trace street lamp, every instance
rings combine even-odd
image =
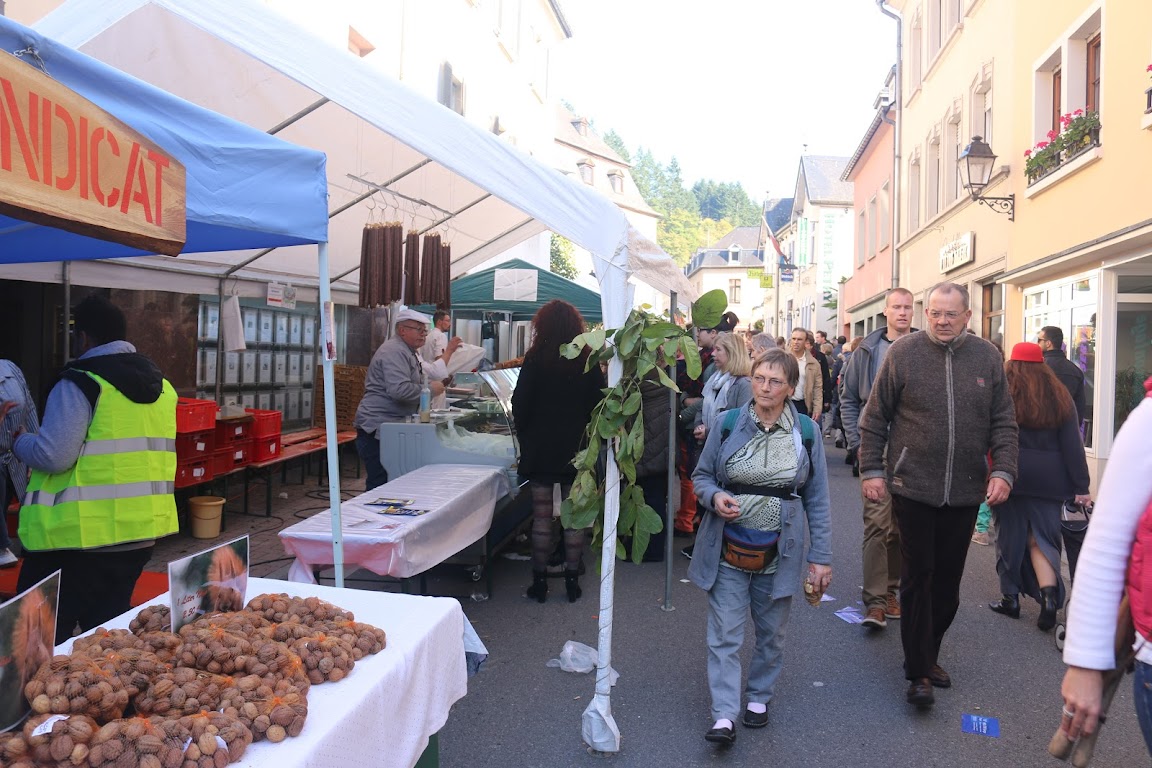
[[[1014,193],[1004,197],[982,197],[981,192],[988,185],[997,157],[989,145],[983,141],[982,136],[973,136],[971,142],[960,155],[957,161],[958,169],[962,185],[970,193],[972,200],[982,203],[995,210],[1009,215],[1010,221],[1014,221]]]

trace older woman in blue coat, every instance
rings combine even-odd
[[[747,613],[750,606],[757,639],[743,696],[747,701],[741,719],[745,727],[758,728],[768,724],[767,708],[781,669],[785,629],[793,598],[806,579],[814,596],[824,592],[831,580],[831,531],[827,468],[819,431],[809,417],[799,414],[790,399],[800,377],[796,357],[778,348],[757,356],[752,369],[752,400],[748,405],[718,414],[708,430],[707,439],[692,479],[699,500],[707,510],[699,529],[688,577],[709,594],[707,667],[714,724],[704,738],[724,746],[735,741],[734,723],[741,711],[741,650]],[[811,546],[805,550],[805,525]]]

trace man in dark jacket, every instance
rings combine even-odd
[[[1067,389],[1072,397],[1077,412],[1078,422],[1082,425],[1086,416],[1085,377],[1083,370],[1067,358],[1063,350],[1064,332],[1057,326],[1044,326],[1037,335],[1037,343],[1043,351],[1044,361],[1054,372]]]
[[[850,361],[841,372],[840,415],[850,460],[854,461],[860,444],[859,419],[881,365],[893,343],[912,332],[913,296],[908,289],[896,287],[886,293],[884,314],[888,325],[874,331],[863,339],[851,355]],[[886,493],[877,501],[863,499],[864,535],[862,545],[862,598],[865,608],[864,627],[875,630],[886,628],[888,619],[900,619],[901,611],[897,596],[901,567],[899,532],[892,515],[891,497]]]
[[[937,663],[941,642],[959,607],[959,589],[972,532],[982,500],[994,506],[1007,500],[1017,472],[1018,433],[1000,352],[993,344],[966,331],[971,315],[966,287],[953,283],[941,283],[927,294],[927,332],[910,334],[892,345],[878,373],[859,423],[859,457],[864,497],[878,503],[889,493],[901,540],[901,636],[905,659],[905,676],[911,683],[906,694],[907,701],[922,708],[934,704],[933,687],[950,688],[950,677]],[[865,359],[854,357],[851,368]],[[985,462],[991,456],[991,473]]]

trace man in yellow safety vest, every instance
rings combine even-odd
[[[61,571],[56,644],[72,636],[78,623],[83,632],[128,610],[134,585],[150,557],[156,539],[179,530],[174,500],[176,393],[155,364],[127,342],[125,314],[106,299],[93,294],[74,308],[75,334],[79,357],[67,365],[48,398],[39,435],[21,434],[14,440],[13,451],[32,471],[20,516],[19,539],[25,552],[17,589],[23,591],[57,570]]]

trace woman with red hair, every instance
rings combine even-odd
[[[541,603],[547,599],[547,561],[553,549],[553,486],[560,483],[564,497],[568,495],[577,472],[571,463],[582,442],[593,411],[601,399],[605,380],[598,364],[584,372],[588,349],[575,359],[565,359],[560,354],[560,348],[585,331],[584,319],[573,305],[561,300],[551,300],[539,309],[532,321],[533,340],[525,356],[512,399],[513,415],[520,451],[518,474],[529,481],[533,511],[531,534],[533,581],[526,594]],[[565,529],[563,533],[565,556],[565,586],[569,602],[575,602],[582,594],[578,581],[586,531]]]
[[[1067,390],[1045,362],[1039,345],[1029,342],[1016,343],[1005,366],[1007,384],[1013,403],[1019,431],[1018,475],[1008,500],[992,509],[997,531],[997,570],[1003,595],[1001,600],[988,606],[995,612],[1017,619],[1020,615],[1019,594],[1023,592],[1037,600],[1042,607],[1036,625],[1045,632],[1055,625],[1056,614],[1065,601],[1065,588],[1060,575],[1061,549],[1060,514],[1062,502],[1073,498],[1080,503],[1088,503],[1090,480],[1075,407]]]

